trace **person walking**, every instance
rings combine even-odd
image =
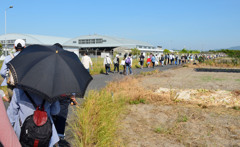
[[[148,56],[147,61],[147,66],[149,69],[151,61],[151,60],[150,56]]]
[[[59,139],[58,145],[61,146],[68,144],[69,144],[65,139],[65,130],[66,124],[68,113],[69,104],[74,105],[76,105],[75,93],[73,93],[71,97],[68,97],[64,94],[61,96],[65,98],[63,98],[59,100],[60,106],[60,112],[56,115],[51,116],[53,117],[53,121],[58,135],[60,140]]]
[[[162,68],[164,65],[164,55],[162,54],[160,59],[161,61]]]
[[[121,62],[122,67],[123,65],[123,70],[122,74],[125,75],[126,73],[126,66],[125,62],[127,55],[128,54],[124,54],[124,56]]]
[[[168,58],[168,56],[169,55],[165,54],[165,65],[167,65],[167,64],[168,60],[167,62]]]
[[[89,57],[87,52],[84,52],[84,54],[81,61],[84,66],[87,70],[89,72],[90,72],[89,67],[90,64],[91,68],[92,70],[93,68],[93,66],[91,58]]]
[[[155,65],[156,58],[153,53],[151,60],[151,61],[153,65],[153,69]]]
[[[175,55],[175,65],[178,65],[178,55]]]
[[[119,55],[116,55],[116,56],[113,61],[114,65],[114,74],[115,72],[116,68],[118,73],[119,71]]]
[[[7,79],[9,75],[9,70],[7,66],[7,63],[10,61],[16,56],[26,47],[25,45],[25,41],[21,39],[17,39],[14,43],[14,47],[16,51],[14,54],[10,53],[10,55],[6,56],[6,57],[2,65],[0,72],[1,75],[4,79],[1,85],[2,86],[7,86],[8,98],[5,96],[2,98],[6,101],[10,102],[12,95],[12,91],[14,87],[15,86],[7,84]]]
[[[180,54],[178,58],[179,64],[180,65],[181,64],[181,60],[182,56]]]
[[[14,130],[18,138],[20,139],[21,129],[22,126],[27,117],[33,114],[36,109],[33,103],[32,104],[32,100],[35,104],[35,105],[40,106],[43,104],[44,104],[44,110],[48,113],[47,114],[51,121],[52,125],[52,135],[49,143],[49,147],[51,147],[56,144],[59,140],[59,138],[54,124],[51,116],[53,115],[57,115],[59,113],[60,109],[59,101],[53,102],[55,103],[50,103],[47,101],[44,102],[46,103],[43,103],[43,98],[33,93],[24,91],[23,90],[18,88],[14,88],[13,90],[13,94],[12,99],[9,106],[7,110],[8,117],[12,126],[14,127]],[[30,96],[31,98],[31,99],[29,98]]]
[[[125,61],[126,65],[126,75],[128,75],[128,69],[131,75],[132,73],[133,75],[132,71],[132,57],[130,56],[132,56],[130,52],[129,55],[126,59]]]
[[[143,69],[144,59],[145,58],[142,52],[141,55],[139,57],[139,62],[141,66],[141,69]]]
[[[106,75],[109,75],[108,70],[109,72],[110,66],[112,63],[111,59],[110,59],[109,55],[106,55],[105,59],[104,57],[104,62],[103,63],[105,67],[106,73]]]

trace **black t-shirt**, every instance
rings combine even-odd
[[[144,58],[146,58],[142,55],[140,55],[139,59],[140,57],[140,61],[144,61]]]

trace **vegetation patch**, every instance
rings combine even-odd
[[[131,100],[130,99],[129,104],[145,104],[145,102],[146,104],[145,99],[141,99],[137,100]]]
[[[111,93],[105,89],[98,92],[96,91],[90,91],[83,104],[83,105],[77,107],[72,117],[73,118],[70,122],[70,129],[73,134],[74,138],[71,145],[80,147],[95,146],[103,147],[110,146],[120,146],[121,142],[117,136],[117,131],[119,127],[118,120],[119,120],[119,116],[123,113],[125,104],[126,104],[125,97],[121,96],[113,97]]]

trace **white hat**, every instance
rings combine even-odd
[[[117,57],[119,57],[118,53],[116,56]]]
[[[25,47],[25,41],[21,39],[17,39],[14,44],[16,48],[21,48]]]

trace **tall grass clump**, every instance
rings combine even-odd
[[[111,92],[109,92],[104,89],[98,92],[96,91],[90,91],[85,101],[82,106],[77,107],[75,112],[72,120],[70,120],[70,129],[73,133],[74,139],[72,142],[72,146],[84,147],[95,146],[99,147],[114,146],[121,146],[121,143],[117,136],[117,131],[119,126],[118,122],[120,114],[123,112],[125,103],[126,103],[123,97],[117,96],[119,97],[114,97]]]

